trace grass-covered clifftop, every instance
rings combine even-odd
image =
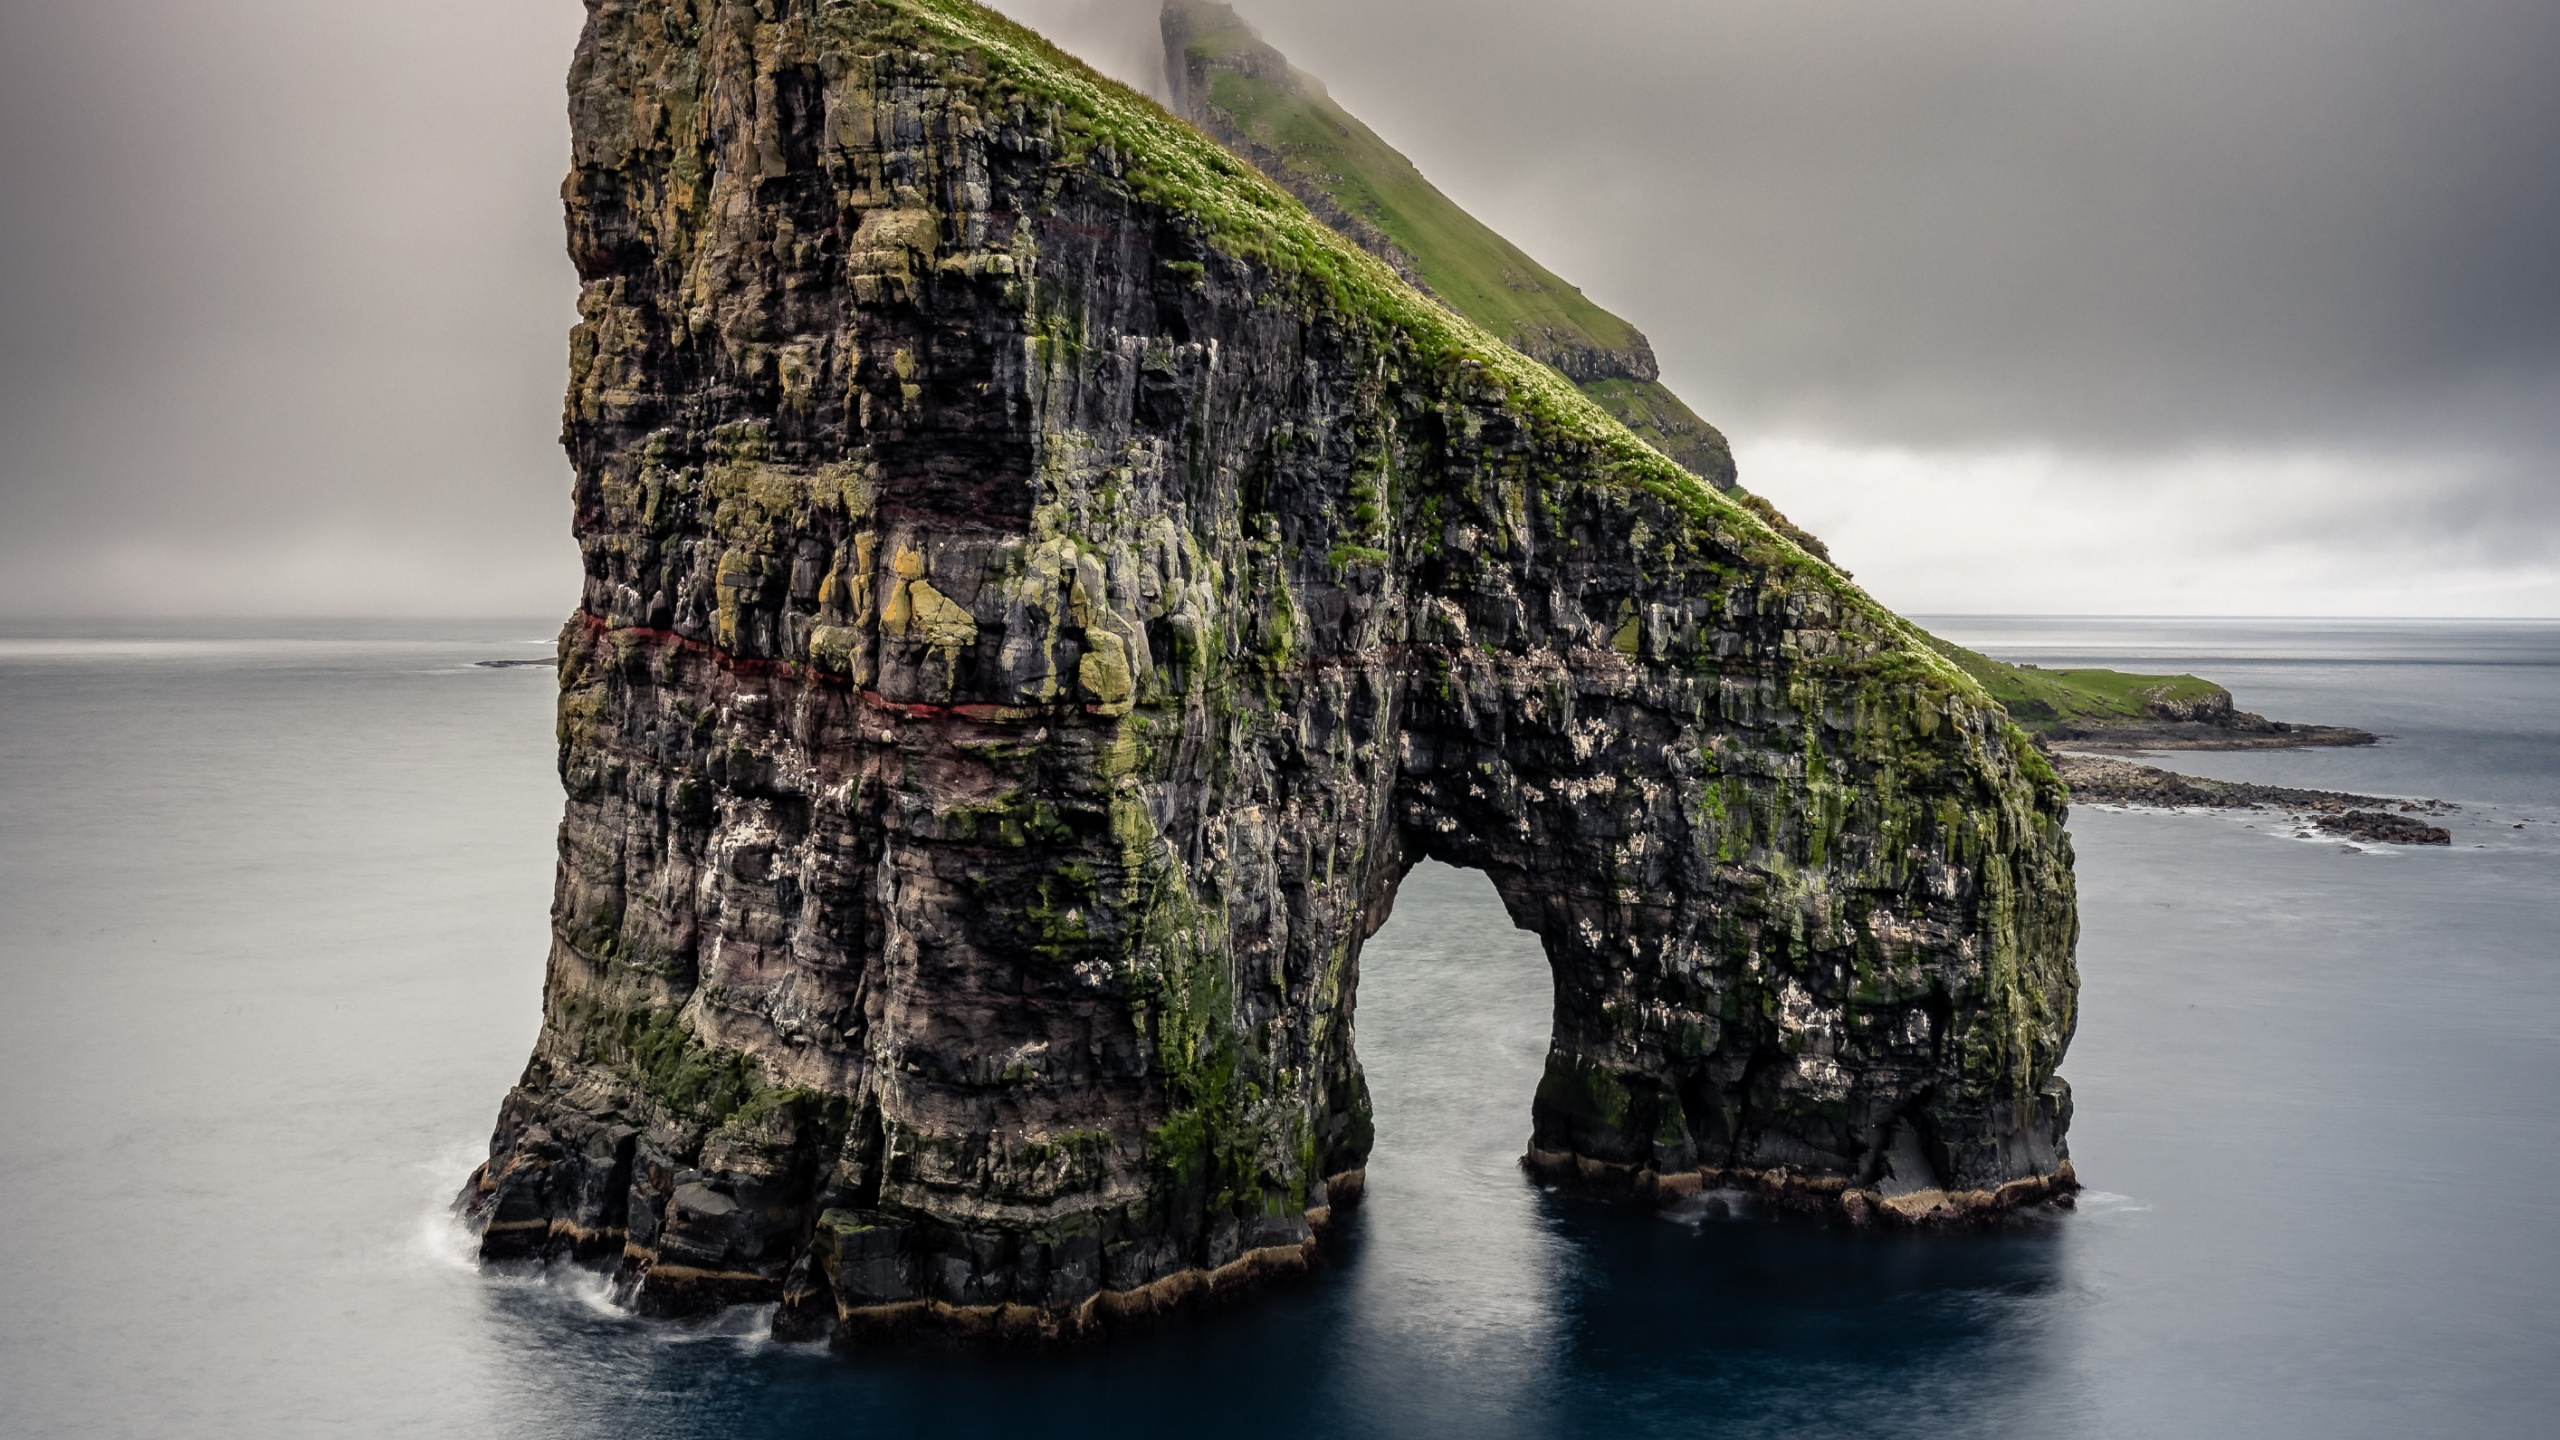
[[[2200,711],[2230,711],[2232,698],[2224,687],[2192,675],[2142,675],[2102,669],[2051,670],[2002,662],[1933,637],[1936,648],[1984,686],[2023,728],[2041,736],[2064,724],[2109,724],[2157,718],[2165,712],[2182,716]]]
[[[1735,470],[1725,438],[1660,382],[1652,347],[1637,327],[1599,305],[1445,196],[1411,161],[1332,99],[1320,80],[1294,67],[1226,5],[1213,0],[1170,0],[1164,12],[1169,77],[1178,110],[1255,161],[1321,216],[1453,309],[1532,357],[1557,367],[1621,423],[1666,455],[1720,488],[1732,488]]]
[[[1341,210],[1378,228],[1438,298],[1528,352],[1567,347],[1593,352],[1628,370],[1643,369],[1648,345],[1633,325],[1599,306],[1446,197],[1404,156],[1333,101],[1318,80],[1289,66],[1222,5],[1187,3],[1177,8],[1196,23],[1185,53],[1202,64],[1196,73],[1206,86],[1194,103],[1214,106],[1245,136],[1270,150],[1286,173],[1281,178],[1315,186]]]

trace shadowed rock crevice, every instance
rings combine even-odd
[[[584,279],[566,423],[587,581],[561,642],[560,767],[567,794],[542,1036],[463,1200],[488,1256],[611,1259],[645,1311],[779,1300],[783,1334],[1075,1337],[1204,1302],[1308,1265],[1318,1232],[1358,1196],[1372,1129],[1352,1031],[1360,949],[1419,857],[1483,868],[1558,977],[1555,1044],[1533,1114],[1537,1167],[1658,1195],[1742,1182],[1855,1218],[1949,1219],[2068,1188],[2060,1059],[2075,1017],[2075,923],[2061,784],[1981,689],[1825,564],[1630,436],[1566,382],[1415,292],[1200,133],[960,0],[722,7],[641,0],[592,8],[572,80],[571,247]]]

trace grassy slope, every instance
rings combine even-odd
[[[2142,718],[2146,706],[2154,700],[2188,701],[2222,693],[2223,687],[2191,675],[2143,675],[2099,669],[2050,670],[2001,662],[1932,637],[1939,651],[1980,682],[2025,729],[2042,734],[2059,721],[2127,721]]]
[[[1627,352],[1637,340],[1634,326],[1601,308],[1449,200],[1403,156],[1311,84],[1280,82],[1220,70],[1213,77],[1210,99],[1247,134],[1282,156],[1295,177],[1313,181],[1346,211],[1376,225],[1411,256],[1432,292],[1445,303],[1503,338],[1551,336],[1594,349]],[[1212,35],[1194,46],[1202,50],[1229,37]]]
[[[1737,471],[1725,436],[1700,417],[1662,382],[1618,378],[1579,382],[1580,389],[1647,442],[1699,475],[1728,489],[1735,484]]]
[[[1634,326],[1595,303],[1438,191],[1407,158],[1331,99],[1320,82],[1290,67],[1286,79],[1215,69],[1207,99],[1243,133],[1284,161],[1290,181],[1319,190],[1343,211],[1370,224],[1401,249],[1435,297],[1517,347],[1542,358],[1562,348],[1630,355],[1647,347]],[[1583,391],[1650,444],[1720,488],[1732,485],[1734,468],[1724,437],[1659,381],[1618,378],[1580,382]],[[1189,50],[1214,63],[1266,45],[1220,6],[1191,4],[1196,33]]]

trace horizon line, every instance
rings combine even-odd
[[[574,607],[567,611],[483,611],[378,613],[356,612],[0,612],[0,626],[51,624],[328,624],[549,622],[583,613]],[[1914,609],[1892,612],[1907,620],[2168,621],[2248,621],[2413,623],[2560,623],[2560,615],[2441,615],[2310,613],[2191,613],[2009,610],[1987,611]]]

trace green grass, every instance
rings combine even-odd
[[[1205,105],[1287,172],[1274,177],[1300,195],[1315,194],[1387,239],[1402,263],[1442,302],[1532,357],[1553,363],[1571,351],[1602,352],[1633,374],[1651,370],[1650,347],[1634,325],[1596,304],[1443,194],[1404,156],[1330,98],[1319,80],[1293,68],[1222,4],[1185,0],[1192,37],[1184,48],[1210,70]],[[1734,485],[1735,468],[1724,437],[1659,381],[1619,377],[1579,381],[1583,393],[1663,454],[1722,489]]]
[[[1557,348],[1582,348],[1629,356],[1643,343],[1631,324],[1604,309],[1447,198],[1410,161],[1328,97],[1319,83],[1292,70],[1284,80],[1219,70],[1212,72],[1208,101],[1231,118],[1239,131],[1281,157],[1292,178],[1310,183],[1347,212],[1375,226],[1407,254],[1429,289],[1447,305],[1533,356]],[[1249,31],[1229,30],[1202,36],[1191,48],[1211,53],[1253,41]]]
[[[1734,484],[1736,469],[1726,438],[1661,382],[1613,378],[1580,382],[1579,388],[1636,434],[1679,464],[1724,489]]]
[[[2094,722],[2125,721],[2142,718],[2147,706],[2154,701],[2189,701],[2227,694],[2221,686],[2191,675],[2144,675],[2100,669],[2050,670],[2001,662],[1933,637],[1936,648],[1984,686],[2021,726],[2041,734],[2066,721]]]

